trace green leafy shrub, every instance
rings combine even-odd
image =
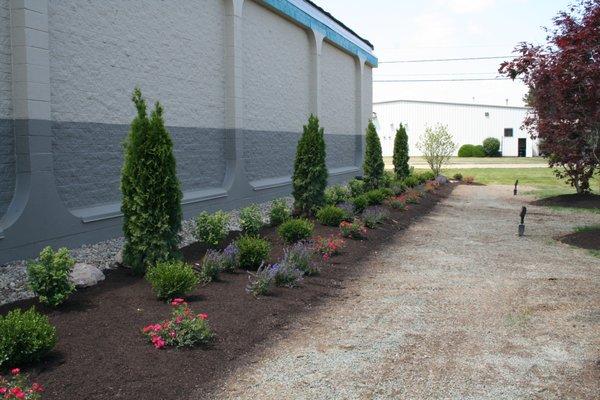
[[[291,218],[291,211],[284,199],[276,199],[271,202],[271,208],[269,214],[269,221],[272,226],[278,226],[284,222]]]
[[[340,224],[340,232],[343,237],[355,239],[361,239],[366,237],[366,229],[360,221],[356,219],[352,222],[345,221]]]
[[[206,253],[202,261],[201,267],[200,278],[202,282],[206,283],[218,280],[219,273],[224,267],[224,260],[223,255],[221,252],[209,249]]]
[[[20,309],[14,309],[4,316],[0,315],[0,368],[25,364],[38,361],[53,349],[57,342],[56,329],[50,323],[48,317],[38,313],[33,307],[24,312]]]
[[[261,212],[259,206],[255,204],[251,204],[250,206],[245,207],[240,210],[240,225],[243,232],[249,234],[253,235],[257,235],[262,227],[263,223]]]
[[[382,182],[381,182],[384,171],[384,164],[380,140],[375,127],[372,121],[369,122],[366,132],[366,142],[365,157],[363,165],[364,177],[363,177],[367,189],[375,189],[380,187]]]
[[[374,190],[368,191],[368,192],[364,194],[367,199],[367,205],[370,205],[369,206],[382,204],[385,199],[389,197],[390,197],[391,193],[388,191],[381,189],[376,189]]]
[[[458,156],[461,157],[485,157],[486,155],[482,145],[476,145],[466,144],[462,146],[461,146],[458,152]]]
[[[382,223],[389,215],[387,211],[380,207],[373,207],[365,210],[362,215],[362,220],[365,226],[373,230],[377,225]]]
[[[177,257],[182,215],[181,206],[182,194],[176,172],[176,165],[171,138],[164,125],[162,107],[158,101],[149,119],[146,110],[146,103],[142,96],[140,89],[135,88],[132,99],[137,109],[137,117],[133,120],[124,148],[125,153],[121,179],[123,226],[125,241],[123,252],[124,264],[132,267],[133,271],[139,275],[143,275],[147,267],[153,265],[157,262]]]
[[[328,187],[325,191],[325,205],[336,205],[345,201],[350,197],[350,193],[349,189],[344,186],[340,185],[333,185],[335,186]]]
[[[393,158],[394,172],[397,179],[403,179],[409,176],[410,171],[408,163],[409,159],[409,155],[408,138],[405,127],[401,124],[400,125],[396,132],[394,143]]]
[[[487,137],[483,142],[483,149],[485,153],[488,157],[493,157],[498,156],[500,148],[500,142],[497,138],[491,137]]]
[[[456,173],[453,175],[453,179],[458,181],[462,181],[463,177],[464,176],[460,173]]]
[[[316,217],[319,222],[324,225],[331,226],[338,226],[341,222],[349,217],[346,211],[333,205],[329,205],[321,208],[317,213]]]
[[[424,183],[430,180],[434,180],[436,177],[436,175],[431,171],[425,171],[414,175],[419,181],[420,183]]]
[[[151,285],[159,300],[169,300],[178,297],[183,297],[194,289],[200,281],[199,277],[191,266],[181,261],[161,261],[154,266],[149,268],[146,274],[146,278]]]
[[[365,182],[362,180],[357,179],[353,179],[349,181],[348,185],[350,192],[350,196],[352,197],[356,197],[361,195],[364,194],[365,190]]]
[[[369,200],[365,194],[358,196],[351,199],[351,202],[354,208],[354,213],[358,214],[362,213],[365,208],[369,205]]]
[[[301,218],[292,219],[287,221],[280,226],[278,230],[278,234],[283,238],[285,242],[290,243],[294,243],[301,240],[307,239],[312,235],[314,228],[313,223],[306,219]]]
[[[390,207],[396,210],[405,210],[406,207],[404,201],[398,198],[391,198],[390,200],[389,198],[388,204]]]
[[[413,188],[419,185],[421,183],[420,182],[419,178],[413,175],[410,175],[403,180],[403,184],[404,186],[409,188]]]
[[[393,195],[399,195],[403,193],[406,189],[406,187],[403,181],[394,181],[390,187],[391,191]]]
[[[70,256],[69,252],[66,248],[62,248],[55,252],[48,246],[42,250],[37,260],[28,264],[28,283],[34,293],[38,295],[41,303],[46,304],[52,307],[56,307],[67,299],[71,293],[75,291],[75,286],[70,279],[70,272],[75,262]]]
[[[250,235],[242,235],[236,240],[235,244],[238,250],[238,262],[240,268],[248,270],[257,270],[263,262],[267,260],[271,249],[270,243],[264,239]]]
[[[381,179],[380,188],[390,188],[390,187],[395,180],[395,177],[393,173],[388,171],[384,171],[384,174],[383,174]]]
[[[328,173],[326,165],[326,153],[323,128],[319,127],[319,119],[311,114],[309,118],[308,125],[303,126],[303,133],[297,145],[296,155],[292,180],[293,188],[294,206],[295,210],[304,215],[309,215],[324,204],[324,193],[327,183]]]
[[[230,218],[228,214],[220,210],[212,214],[210,214],[205,211],[197,216],[195,222],[196,223],[195,236],[198,241],[214,248],[226,238],[229,232],[228,226]]]

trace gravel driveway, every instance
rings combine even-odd
[[[530,206],[527,221],[527,238],[517,238],[518,213],[526,197],[512,197],[512,188],[505,186],[463,186],[459,187],[430,214],[398,237],[385,251],[374,254],[363,266],[370,271],[355,281],[347,282],[342,296],[331,299],[282,330],[236,370],[232,370],[212,397],[219,399],[600,399],[600,260],[585,252],[554,241],[551,237],[571,231],[574,226],[600,222],[599,214],[561,212]],[[207,393],[194,393],[192,399],[206,398]]]

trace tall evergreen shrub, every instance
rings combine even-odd
[[[122,171],[121,186],[123,197],[121,209],[124,215],[124,224],[123,229],[126,241],[123,254],[125,264],[131,266],[135,273],[141,275],[145,273],[146,269],[160,261],[167,260],[178,256],[179,233],[182,215],[181,206],[182,194],[176,172],[176,165],[171,138],[164,125],[162,106],[158,102],[148,119],[146,103],[142,96],[140,89],[135,88],[132,98],[137,110],[137,115],[132,122],[130,131],[124,146],[125,158]]]
[[[326,153],[323,128],[319,128],[319,122],[318,118],[311,114],[309,118],[308,125],[303,126],[303,133],[298,143],[297,148],[293,176],[293,185],[294,207],[297,212],[304,215],[308,215],[314,212],[324,204],[324,193],[327,183],[328,173],[325,160]]]
[[[384,171],[384,163],[382,155],[382,151],[380,141],[374,125],[370,120],[366,132],[366,145],[365,158],[363,166],[364,175],[364,179],[367,189],[375,189],[380,186]]]
[[[396,132],[394,144],[393,159],[394,169],[395,175],[397,179],[403,179],[409,176],[410,171],[408,163],[409,159],[408,137],[404,126],[401,123]]]

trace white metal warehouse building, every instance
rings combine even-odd
[[[449,133],[453,135],[458,148],[465,144],[480,145],[486,137],[494,137],[500,140],[501,146],[500,150],[503,156],[511,156],[530,157],[538,155],[537,145],[521,127],[527,111],[527,107],[505,106],[406,100],[398,100],[373,103],[373,119],[380,137],[384,156],[392,156],[395,132],[401,122],[406,128],[409,139],[409,151],[411,156],[421,156],[420,152],[416,145],[420,137],[428,126],[432,127],[439,123],[447,126]]]

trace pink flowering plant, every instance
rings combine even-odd
[[[14,368],[10,370],[11,376],[7,379],[3,377],[0,377],[0,399],[7,399],[32,400],[38,400],[42,398],[41,393],[45,390],[40,384],[36,383],[28,384],[28,379],[26,375],[21,374],[19,368]]]
[[[323,261],[328,262],[330,258],[336,255],[339,255],[342,249],[345,247],[346,243],[343,238],[335,235],[330,235],[329,237],[325,237],[319,236],[315,238],[314,243],[314,249],[316,253],[320,254]]]
[[[143,336],[146,336],[156,349],[161,349],[167,346],[186,347],[190,347],[207,344],[211,342],[214,336],[207,322],[208,315],[203,313],[197,314],[193,313],[186,302],[182,298],[177,298],[172,300],[171,304],[173,307],[172,318],[161,323],[151,324],[142,329]]]

